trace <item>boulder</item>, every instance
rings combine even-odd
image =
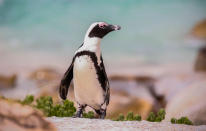
[[[129,75],[112,75],[108,78],[113,81],[118,81],[116,80],[121,81],[135,81],[139,83],[152,83],[156,80],[152,77],[148,76],[143,76]]]
[[[24,106],[12,100],[7,100],[3,98],[0,98],[0,130],[5,131],[13,131],[11,130],[20,131],[56,131],[56,129],[54,125],[43,117],[41,113],[31,107],[27,106]]]
[[[204,47],[203,47],[199,49],[195,64],[195,71],[199,71],[198,72],[202,71],[206,72],[206,46]]]
[[[192,36],[196,37],[194,38],[201,41],[200,43],[201,43],[200,49],[199,49],[195,64],[195,71],[206,71],[206,19],[196,24],[193,28],[191,32]]]
[[[6,76],[0,75],[0,88],[6,88],[15,87],[17,80],[17,76],[18,75],[14,74],[10,76]]]
[[[156,79],[150,76],[144,75],[112,75],[109,77],[111,81],[111,86],[116,86],[119,88],[123,88],[128,90],[126,91],[133,92],[129,94],[128,95],[130,100],[135,100],[131,103],[139,103],[136,108],[140,108],[139,107],[141,104],[140,103],[147,103],[151,106],[152,106],[150,110],[154,112],[157,112],[160,108],[164,108],[166,104],[166,102],[164,96],[156,92],[154,83],[157,81]],[[146,115],[148,110],[145,110],[146,113],[143,114],[146,114],[142,116],[144,116]],[[115,85],[112,83],[117,82],[117,84]],[[133,94],[133,97],[129,96],[129,95]],[[136,100],[132,99],[135,98]],[[142,93],[137,93],[140,92]],[[130,90],[132,91],[129,91]],[[142,112],[141,113],[142,115]]]
[[[140,114],[143,118],[147,118],[146,117],[151,110],[152,110],[152,106],[153,106],[151,102],[147,100],[143,99],[130,95],[126,92],[125,91],[113,90],[111,88],[111,94],[110,103],[107,109],[107,118],[117,118],[119,115],[121,113],[125,115],[129,112],[131,111],[135,113],[133,114]]]
[[[168,103],[166,107],[166,120],[170,120],[172,117],[179,118],[182,116],[188,116],[190,120],[192,120],[194,124],[198,125],[201,124],[206,124],[206,104],[205,100],[206,88],[206,82],[205,80],[201,80],[203,81],[200,81],[193,83],[189,86],[180,90],[179,91],[169,102],[168,100]]]
[[[204,20],[203,20],[196,24],[192,30],[192,35],[200,39],[206,39],[206,19]]]
[[[41,97],[42,96],[51,96],[53,99],[54,103],[58,103],[62,101],[62,100],[59,95],[59,89],[60,81],[52,81],[52,82],[45,84],[44,84],[40,86],[40,90],[37,96],[37,98]],[[73,84],[74,83],[71,83],[67,96],[68,96],[67,98],[75,103],[75,107],[77,107],[77,106],[74,99]]]
[[[54,103],[56,103],[60,101],[59,96],[59,82],[51,82],[47,84],[41,86],[40,91],[37,96],[37,98],[41,97],[42,96],[51,96],[53,99]]]
[[[42,84],[44,84],[52,81],[56,81],[61,79],[61,75],[54,69],[50,68],[42,68],[38,69],[33,72],[29,75],[29,79],[36,81],[37,83],[41,85]]]

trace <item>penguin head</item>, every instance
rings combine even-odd
[[[108,24],[105,22],[96,22],[92,24],[91,24],[90,28],[88,30],[87,34],[89,38],[96,38],[94,37],[98,38],[102,38],[108,34],[108,33],[114,31],[119,30],[122,28],[118,25],[114,25]]]

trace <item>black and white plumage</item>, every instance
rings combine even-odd
[[[75,53],[75,55],[70,66],[64,75],[61,81],[59,92],[60,93],[60,97],[65,100],[66,99],[69,87],[72,80],[73,78],[74,88],[74,93],[75,99],[79,106],[78,110],[76,114],[76,117],[81,117],[83,111],[86,106],[89,106],[93,108],[96,112],[96,113],[100,115],[100,118],[104,118],[106,115],[106,110],[108,103],[109,105],[110,94],[109,83],[105,69],[101,53],[100,47],[101,39],[107,34],[112,31],[121,29],[120,28],[120,26],[116,25],[111,25],[104,22],[94,22],[89,28],[85,36],[84,42]]]

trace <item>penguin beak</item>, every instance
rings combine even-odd
[[[120,30],[122,28],[118,25],[109,25],[110,29],[113,31]]]

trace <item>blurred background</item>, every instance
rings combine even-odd
[[[129,111],[141,114],[144,119],[151,110],[155,112],[160,108],[166,108],[167,115],[166,118],[186,116],[193,120],[195,124],[206,124],[206,104],[204,100],[206,92],[206,9],[206,0],[106,0],[102,1],[92,0],[0,0],[0,95],[10,98],[22,99],[28,94],[33,94],[37,97],[44,95],[51,95],[57,102],[60,101],[58,94],[58,84],[63,74],[68,67],[77,48],[82,44],[84,36],[91,23],[98,21],[104,21],[108,23],[121,25],[122,30],[110,34],[103,39],[101,45],[105,66],[110,79],[111,87],[111,101],[108,110],[108,118],[116,117],[120,112],[125,114]],[[72,87],[69,96],[73,100]]]

